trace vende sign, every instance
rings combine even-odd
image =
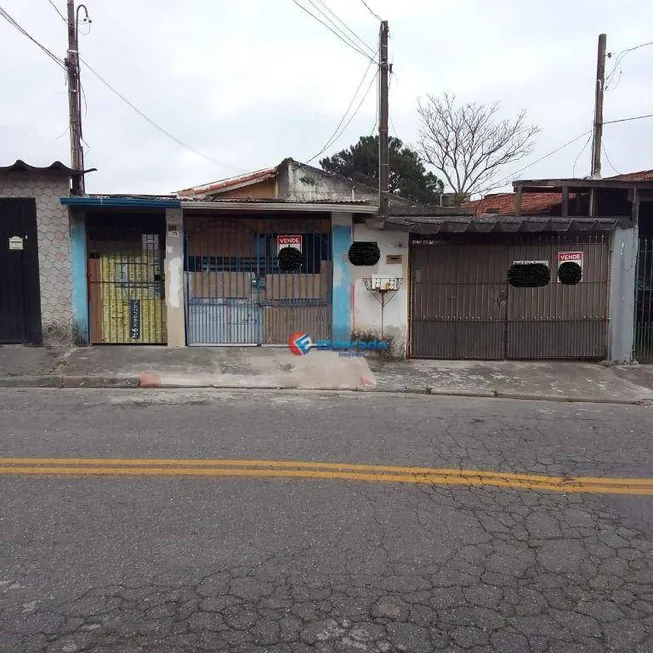
[[[298,249],[301,253],[302,249],[302,235],[277,235],[277,247],[278,251],[286,247],[292,247]]]
[[[583,251],[575,251],[573,252],[558,252],[558,263],[559,265],[566,262],[574,262],[582,267],[583,261]]]

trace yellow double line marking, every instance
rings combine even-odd
[[[110,477],[215,477],[282,478],[423,484],[443,486],[484,486],[524,490],[535,490],[566,493],[587,493],[641,495],[653,495],[653,478],[568,477],[456,469],[295,461],[207,459],[116,459],[94,458],[32,458],[0,457],[0,475],[83,477],[87,476]]]

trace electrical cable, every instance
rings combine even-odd
[[[63,21],[67,23],[67,20],[56,5],[54,1],[52,0],[48,0],[49,3],[54,9],[61,18]]]
[[[367,0],[361,0],[362,4],[365,6],[372,16],[380,22],[381,22],[381,18],[374,12],[370,6],[366,1]]]
[[[638,116],[630,117],[626,118],[607,121],[604,121],[603,125],[619,123],[638,120],[642,119],[653,118],[653,113],[651,114],[646,114]]]
[[[571,145],[587,135],[592,133],[592,130],[588,130],[578,136],[555,149],[527,165],[515,171],[506,177],[498,181],[495,186],[497,188],[501,186],[504,182],[514,178],[514,175],[518,174],[553,155]]]
[[[614,172],[615,172],[619,175],[622,175],[623,173],[616,169],[612,163],[607,152],[606,148],[604,143],[602,143],[602,150],[608,163]]]
[[[0,7],[0,15],[11,25],[36,45],[50,58],[65,71],[68,71],[64,61],[58,57],[27,32],[4,8]]]
[[[308,164],[323,154],[344,132],[360,109],[378,75],[375,73],[368,87],[354,112],[344,126],[343,125],[364,83],[372,64],[370,64],[366,69],[353,97],[340,121],[334,131],[320,151],[305,162]]]
[[[360,44],[369,50],[372,55],[375,56],[375,50],[370,46],[355,32],[334,12],[321,0],[314,0],[320,5],[340,23]],[[308,1],[315,7],[313,0]],[[325,12],[321,12],[323,16]]]
[[[338,38],[344,43],[348,46],[374,63],[376,63],[368,54],[350,41],[345,40],[341,34],[310,11],[296,0],[291,1],[334,34]]]
[[[184,142],[166,130],[155,122],[139,109],[123,95],[117,90],[105,79],[85,60],[79,56],[80,60],[92,74],[96,77],[110,90],[152,126],[162,133],[171,140],[186,149],[214,164],[223,167],[227,167],[239,172],[246,172],[245,170],[213,158],[205,154]]]
[[[572,178],[576,178],[575,172],[577,164],[581,156],[590,142],[592,138],[592,134],[591,131],[587,139],[575,160],[573,165],[572,172]]]
[[[629,53],[648,46],[653,45],[653,41],[644,43],[613,53],[609,53],[609,56],[616,56],[616,59],[612,69],[605,81],[605,91],[613,90],[617,87],[619,80],[611,90],[609,87],[610,83],[616,72],[617,68],[619,68],[623,60]],[[620,77],[622,72],[620,69]]]

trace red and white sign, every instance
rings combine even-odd
[[[582,267],[583,263],[583,251],[572,251],[570,252],[558,252],[558,263],[559,265],[566,262],[573,262],[577,264]]]
[[[286,247],[292,247],[298,249],[301,253],[302,249],[302,235],[277,235],[277,248],[278,252],[282,249]]]
[[[569,251],[567,252],[558,252],[558,268],[565,263],[575,263],[580,267],[582,276],[583,262],[583,251]],[[560,278],[558,274],[557,281],[560,282]]]

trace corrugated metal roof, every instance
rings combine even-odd
[[[9,172],[13,171],[28,172],[60,172],[70,175],[77,174],[81,174],[81,171],[76,171],[59,161],[55,161],[48,166],[33,166],[19,159],[9,166],[0,166],[0,172]]]
[[[610,231],[618,224],[618,218],[587,218],[583,217],[565,218],[538,216],[493,216],[469,217],[460,216],[454,217],[392,217],[387,220],[387,224],[412,233],[423,234],[456,233],[522,233],[584,231]]]

